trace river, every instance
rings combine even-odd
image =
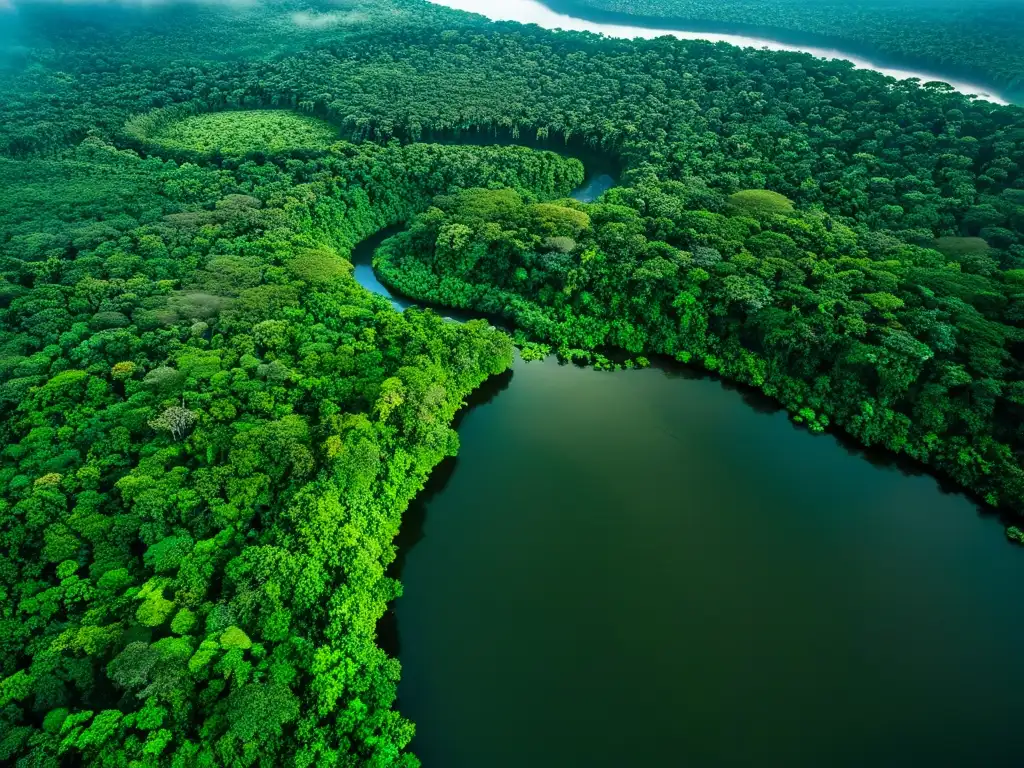
[[[1024,749],[1024,667],[1014,661],[1024,642],[1024,614],[1017,604],[1017,585],[1024,582],[1024,556],[1002,536],[1001,524],[960,494],[944,492],[935,479],[797,427],[767,399],[675,365],[610,373],[545,361],[525,363],[517,357],[512,371],[487,382],[459,417],[459,458],[442,463],[403,521],[394,573],[405,591],[381,626],[382,641],[403,663],[399,709],[418,726],[412,747],[426,768],[622,768],[626,766],[1018,766]],[[376,280],[368,263],[383,234],[362,243],[352,255],[361,284],[407,307]],[[595,175],[575,195],[590,196]]]
[[[403,225],[395,225],[384,229],[357,244],[350,257],[354,267],[354,277],[358,283],[368,290],[388,298],[395,309],[401,311],[417,303],[403,296],[394,294],[377,278],[372,265],[373,253],[383,241],[401,229]],[[572,197],[582,202],[593,202],[616,183],[617,169],[605,160],[590,152],[580,152],[579,157],[588,170],[583,184],[571,192]],[[440,143],[467,145],[483,145],[497,143],[492,136],[468,134],[455,139],[449,136],[440,137]],[[439,313],[464,318],[467,313],[445,308],[436,308]],[[514,142],[540,149],[548,149],[544,142],[532,141]]]
[[[829,48],[810,45],[801,45],[760,37],[703,31],[636,26],[628,24],[603,22],[575,17],[557,12],[536,0],[428,0],[432,3],[455,9],[479,14],[493,21],[513,21],[525,24],[535,24],[545,29],[558,30],[587,31],[611,37],[649,39],[668,35],[683,39],[695,39],[732,44],[738,46],[807,53],[820,58],[848,60],[857,68],[874,70],[898,79],[918,78],[922,81],[944,81],[961,93],[977,96],[992,102],[1006,105],[1008,101],[988,87],[930,72],[894,67],[874,62],[864,57]]]

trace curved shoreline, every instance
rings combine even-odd
[[[403,230],[406,225],[396,224],[382,229],[356,244],[347,258],[353,266],[353,276],[364,289],[388,299],[399,313],[409,307],[431,308],[451,319],[461,321],[472,318],[467,312],[450,307],[426,304],[392,289],[380,281],[373,266],[373,256],[378,246],[387,238]],[[617,177],[609,172],[611,168],[605,163],[584,163],[585,176],[582,184],[570,192],[570,197],[584,203],[594,202],[603,193],[617,184]],[[515,142],[510,141],[506,143],[495,142],[505,146],[519,145]],[[471,144],[471,140],[464,137],[460,143]]]
[[[916,78],[923,82],[938,81],[945,82],[958,92],[1001,105],[1009,105],[1009,101],[989,88],[967,81],[927,72],[882,65],[863,57],[824,47],[791,44],[760,37],[639,25],[597,22],[557,12],[537,0],[504,0],[500,5],[482,0],[427,0],[434,4],[483,16],[493,21],[508,21],[536,25],[549,30],[584,31],[616,38],[634,38],[651,39],[664,36],[670,36],[686,40],[702,40],[714,43],[721,42],[737,46],[771,50],[805,53],[824,59],[842,59],[851,62],[857,69],[870,69],[900,80]]]

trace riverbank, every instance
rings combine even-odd
[[[381,625],[382,644],[402,662],[399,706],[418,726],[413,748],[427,766],[450,768],[654,764],[900,765],[935,762],[1011,766],[1020,749],[1013,725],[1023,713],[1014,693],[1024,681],[1002,662],[1024,639],[1024,623],[1008,606],[1024,562],[970,499],[894,459],[854,448],[837,437],[795,428],[784,410],[757,393],[676,364],[610,374],[548,358],[528,364],[517,354],[512,370],[485,384],[458,418],[460,455],[445,462],[404,517],[397,559],[389,574],[403,583],[403,594]],[[374,247],[395,230],[385,230],[352,252],[358,278],[369,268]],[[358,281],[404,307],[414,303],[387,291],[375,277]],[[578,197],[596,180],[591,168]]]
[[[707,29],[686,29],[650,24],[625,23],[630,17],[623,15],[621,21],[599,21],[561,13],[536,0],[506,0],[500,4],[491,3],[486,0],[428,0],[435,4],[481,15],[493,21],[512,21],[524,24],[533,24],[549,30],[585,31],[617,38],[637,38],[650,39],[667,35],[682,39],[722,42],[737,46],[782,51],[800,52],[827,59],[843,59],[851,62],[855,68],[870,69],[900,80],[918,77],[922,82],[937,81],[946,82],[957,91],[1003,105],[1010,104],[1009,99],[991,88],[959,78],[921,70],[887,65],[862,56],[826,47],[792,43],[766,37],[714,32]]]
[[[358,243],[348,257],[354,267],[353,277],[365,289],[388,299],[396,310],[402,311],[412,306],[430,306],[441,315],[464,321],[482,316],[478,313],[464,312],[449,307],[428,305],[391,290],[379,280],[373,266],[374,251],[387,239],[405,228],[406,224],[398,224],[385,228]],[[570,196],[580,202],[588,203],[596,201],[604,192],[616,185],[620,169],[606,156],[576,147],[576,151],[561,150],[563,154],[579,159],[584,165],[585,175],[583,184],[571,191]],[[430,141],[451,145],[463,145],[480,146],[496,143],[509,144],[513,143],[551,151],[547,143],[529,138],[501,141],[490,135],[468,133],[459,135],[443,134],[431,137]],[[495,318],[489,318],[493,322],[501,323]]]

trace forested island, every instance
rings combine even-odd
[[[902,82],[834,60],[670,39],[632,42],[487,21],[416,0],[317,6],[290,1],[255,7],[171,6],[147,9],[22,4],[0,11],[0,482],[2,623],[0,761],[19,765],[183,765],[414,766],[413,725],[394,708],[400,665],[378,646],[377,623],[402,586],[388,574],[403,513],[437,464],[459,450],[452,418],[475,389],[513,364],[513,338],[489,322],[501,318],[529,358],[553,350],[564,360],[614,367],[668,358],[762,391],[813,431],[835,430],[918,462],[1006,515],[1010,539],[1024,538],[1014,523],[1024,509],[1024,110],[966,97],[939,83]],[[472,311],[490,319],[451,323],[429,309],[399,311],[355,282],[349,257],[357,243],[396,224],[374,259],[381,280],[415,299]],[[621,169],[618,185],[592,204],[573,200],[589,153]]]

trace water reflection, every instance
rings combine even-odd
[[[382,296],[388,299],[396,310],[401,311],[413,305],[412,301],[406,297],[394,294],[382,283],[378,280],[372,265],[373,256],[377,248],[388,238],[404,229],[404,225],[395,225],[384,228],[356,245],[349,257],[354,267],[353,276],[358,283],[372,293]]]
[[[406,594],[396,605],[403,671],[401,710],[418,725],[413,749],[428,768],[666,765],[776,765],[799,766],[1013,765],[1023,745],[1014,725],[1024,714],[1024,674],[1009,662],[1024,639],[1024,622],[1013,597],[1024,563],[990,519],[979,521],[962,495],[942,493],[931,478],[902,472],[892,459],[880,470],[835,439],[794,428],[783,409],[744,407],[742,389],[680,365],[608,374],[549,359],[515,365],[516,385],[460,423],[461,457],[414,520],[416,542],[401,565]]]
[[[388,569],[388,576],[401,582],[406,560],[417,544],[423,540],[427,510],[433,500],[444,492],[458,465],[458,457],[447,457],[433,469],[423,489],[416,497],[403,515],[400,530],[394,541],[397,556]],[[452,427],[457,430],[465,417],[476,408],[486,406],[509,387],[513,378],[513,369],[489,378],[466,398],[466,405],[457,412]],[[377,633],[380,647],[392,657],[397,658],[401,649],[393,603],[378,624]]]

